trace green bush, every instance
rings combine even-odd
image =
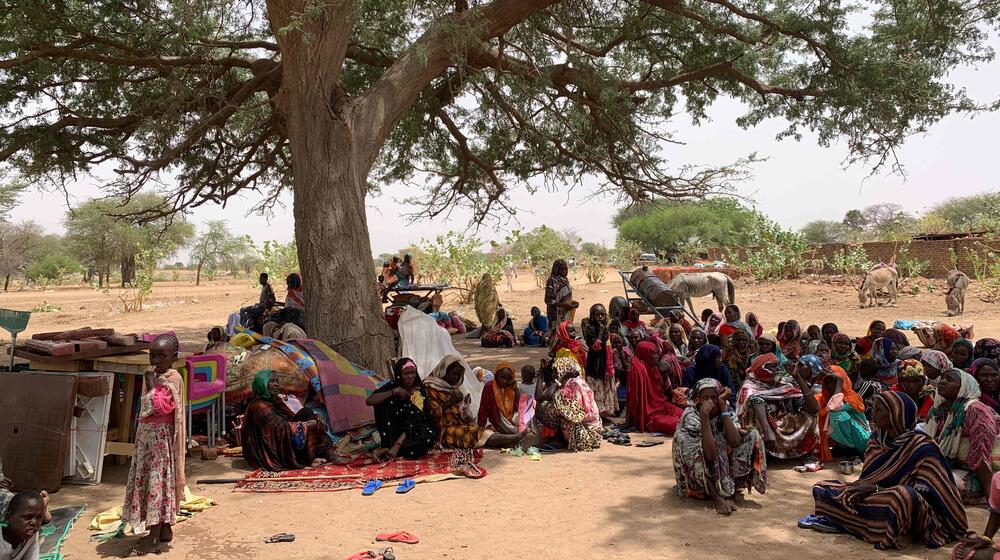
[[[59,280],[70,274],[83,273],[83,268],[74,258],[61,254],[51,254],[30,265],[25,272],[26,278],[31,282],[54,281]]]

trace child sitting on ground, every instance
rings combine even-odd
[[[0,559],[25,560],[37,560],[39,556],[39,532],[43,523],[46,507],[42,496],[35,492],[21,492],[12,497],[2,518],[4,526],[0,540]]]

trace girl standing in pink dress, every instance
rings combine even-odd
[[[170,542],[173,537],[171,526],[176,522],[179,505],[184,501],[184,456],[186,452],[184,421],[184,385],[180,374],[171,367],[178,356],[179,342],[173,335],[162,335],[153,341],[149,349],[151,370],[146,372],[140,406],[139,420],[121,520],[135,527],[144,522],[149,532],[129,551],[129,556],[140,556],[153,552],[159,552],[161,542]]]

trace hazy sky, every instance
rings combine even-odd
[[[724,99],[709,110],[713,120],[697,128],[681,116],[671,123],[685,146],[670,146],[668,155],[673,165],[729,163],[752,152],[770,159],[754,166],[754,176],[740,187],[741,194],[751,197],[758,208],[788,228],[798,228],[813,219],[841,219],[846,211],[880,202],[896,202],[917,213],[947,198],[1000,188],[997,179],[1000,114],[984,114],[973,119],[953,115],[932,128],[928,134],[911,138],[898,153],[908,172],[907,177],[884,175],[867,178],[870,170],[860,164],[846,169],[841,165],[846,153],[842,145],[822,149],[809,135],[801,141],[775,141],[775,135],[784,128],[783,120],[770,121],[747,131],[733,124],[742,111],[740,105]],[[612,199],[587,199],[587,187],[571,192],[526,194],[522,189],[512,199],[521,210],[516,223],[481,229],[478,235],[485,240],[501,238],[512,229],[530,229],[543,224],[559,229],[574,229],[584,240],[614,244],[615,232],[609,221],[615,209]],[[413,209],[396,202],[414,194],[406,186],[394,185],[385,188],[382,196],[367,201],[373,254],[392,251],[449,230],[466,230],[470,215],[456,211],[449,220],[424,221],[408,225],[398,217]],[[278,210],[270,222],[256,215],[245,216],[252,203],[246,200],[232,200],[227,208],[200,208],[189,218],[195,223],[210,219],[226,219],[234,233],[254,235],[256,239],[290,240],[293,235],[290,197],[286,196],[287,211]],[[14,219],[33,219],[51,232],[61,232],[66,206],[62,193],[30,192],[13,214]],[[995,62],[977,69],[965,68],[955,72],[950,81],[966,88],[973,98],[984,103],[1000,97],[1000,63]],[[95,180],[84,180],[71,187],[71,204],[101,193]]]

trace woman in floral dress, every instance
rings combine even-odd
[[[180,504],[184,498],[185,481],[184,476],[185,435],[183,406],[184,384],[180,374],[171,367],[178,355],[179,343],[173,335],[162,335],[151,343],[149,351],[151,370],[146,372],[140,406],[139,420],[135,440],[135,449],[130,469],[122,513],[122,520],[135,527],[144,522],[149,532],[129,551],[129,556],[140,556],[153,552],[159,552],[161,542],[170,542],[173,537],[171,526],[176,522]]]

